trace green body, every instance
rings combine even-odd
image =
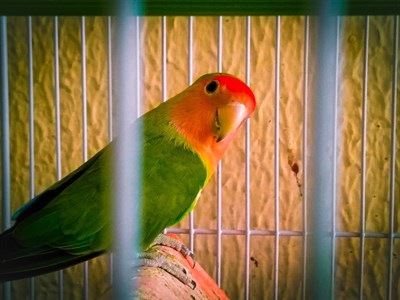
[[[0,235],[0,279],[7,280],[22,277],[17,275],[7,276],[15,272],[33,275],[40,274],[76,263],[97,255],[111,248],[111,226],[112,194],[110,190],[114,143],[106,147],[79,168],[24,205],[14,216],[16,222],[12,228]],[[145,250],[151,243],[165,228],[174,224],[180,220],[193,208],[202,189],[206,183],[207,171],[198,154],[191,150],[184,137],[179,134],[173,126],[169,118],[169,105],[167,101],[137,120],[131,130],[143,127],[142,180],[141,249]]]

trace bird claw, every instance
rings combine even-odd
[[[186,246],[180,241],[167,235],[161,234],[159,235],[158,235],[150,246],[150,248],[157,245],[160,245],[169,247],[181,253],[187,260],[189,264],[193,268],[195,268],[196,264],[194,253]],[[192,264],[190,262],[188,258],[189,257],[191,258]]]
[[[141,266],[153,267],[160,268],[167,272],[176,278],[184,284],[188,286],[193,290],[196,288],[196,282],[192,278],[191,274],[185,267],[178,263],[173,261],[173,256],[170,258],[158,251],[149,251],[138,254]]]

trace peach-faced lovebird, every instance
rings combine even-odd
[[[254,112],[256,104],[254,94],[245,83],[231,75],[220,73],[205,74],[183,91],[142,116],[133,123],[132,131],[142,128],[142,132],[141,225],[140,249],[145,252],[165,228],[175,224],[191,211],[196,204],[201,192],[212,175],[224,153],[242,124]],[[112,142],[77,169],[22,206],[13,216],[14,225],[0,235],[0,281],[7,281],[41,274],[61,269],[94,257],[111,249],[111,212],[112,198],[109,190],[112,156],[115,148]]]

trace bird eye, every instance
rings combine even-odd
[[[214,80],[212,81],[206,85],[205,89],[207,93],[207,94],[211,94],[215,93],[215,92],[218,88],[218,82]]]

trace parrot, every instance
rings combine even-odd
[[[255,110],[256,104],[255,96],[249,86],[235,76],[225,73],[210,73],[202,76],[183,91],[144,114],[133,122],[130,129],[135,130],[142,129],[141,154],[141,211],[139,249],[146,252],[163,230],[181,221],[195,206],[202,191],[215,171],[219,162],[239,129]],[[112,158],[115,152],[115,139],[74,171],[33,198],[12,215],[14,225],[0,234],[0,281],[10,281],[52,272],[83,262],[111,250],[112,246],[112,195],[110,191],[112,167]]]

